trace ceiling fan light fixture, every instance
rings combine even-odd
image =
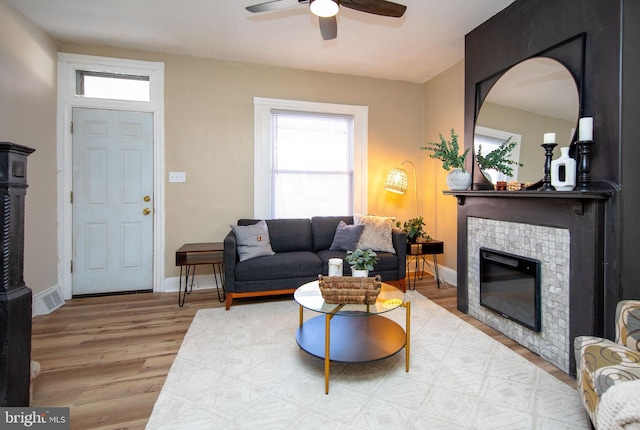
[[[339,10],[339,6],[337,0],[312,0],[310,4],[310,9],[313,14],[320,17],[331,17],[336,15]]]

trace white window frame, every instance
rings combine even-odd
[[[58,229],[58,284],[61,288],[65,299],[72,298],[72,275],[70,269],[72,258],[72,206],[70,200],[72,188],[72,136],[70,128],[73,108],[91,108],[146,112],[152,113],[154,118],[154,199],[153,266],[153,292],[164,291],[165,261],[164,168],[164,63],[121,59],[76,54],[58,53],[57,153],[57,180],[58,198],[57,207]],[[150,79],[150,101],[135,101],[103,99],[76,96],[76,70],[84,70],[137,75],[147,75]]]
[[[368,204],[367,200],[368,144],[368,106],[362,106],[264,98],[254,96],[254,219],[268,219],[272,211],[272,183],[271,179],[273,156],[273,141],[274,131],[272,127],[273,123],[271,119],[272,110],[283,110],[325,114],[331,114],[348,115],[353,117],[353,169],[354,173],[353,182],[353,213],[367,213]]]

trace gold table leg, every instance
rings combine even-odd
[[[325,394],[329,394],[329,386],[330,364],[330,324],[331,320],[335,315],[338,312],[346,305],[340,304],[332,311],[335,313],[327,314],[325,316]]]
[[[329,385],[330,363],[330,323],[332,315],[327,313],[325,316],[325,394],[329,394]]]
[[[299,316],[299,327],[302,327],[303,323],[303,307],[304,306],[300,305]]]
[[[405,345],[406,355],[406,372],[409,372],[410,358],[410,324],[411,304],[410,302],[406,302],[401,305],[406,308],[406,341]]]

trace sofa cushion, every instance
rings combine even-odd
[[[313,251],[327,250],[331,247],[336,231],[337,227],[341,221],[345,222],[347,225],[354,224],[353,216],[317,216],[311,218],[311,222],[313,241]]]
[[[281,252],[304,251],[312,251],[312,241],[310,219],[276,219],[274,220],[267,220],[267,224],[269,228],[271,239],[271,243],[273,250],[277,253]]]
[[[393,222],[394,218],[388,217],[382,217],[367,215],[356,214],[354,217],[354,224],[361,225],[365,225],[364,230],[357,244],[357,248],[362,249],[371,249],[375,251],[389,252],[395,254],[395,250],[393,246],[392,238]]]
[[[274,252],[311,251],[312,247],[311,223],[309,219],[274,219],[272,220],[266,220],[270,236],[271,246]],[[258,220],[248,219],[239,219],[237,225],[246,225],[255,224]]]
[[[261,256],[273,255],[274,253],[270,244],[269,231],[265,221],[260,221],[254,225],[244,226],[230,226],[234,232],[237,242],[237,250],[240,262]]]
[[[269,256],[265,256],[245,261],[237,264],[235,276],[236,281],[271,280],[309,276],[316,276],[322,272],[322,263],[319,257],[315,253],[308,251],[300,251],[296,252],[284,252]]]
[[[340,221],[336,230],[333,241],[329,249],[331,250],[352,251],[356,249],[356,245],[364,229],[364,225],[347,225],[344,221]]]

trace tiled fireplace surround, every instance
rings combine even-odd
[[[573,340],[577,335],[601,333],[605,262],[604,231],[605,208],[608,196],[600,193],[554,192],[467,191],[463,192],[446,192],[458,198],[458,309],[473,316],[531,350],[563,371],[575,377],[575,361],[573,351]],[[542,331],[538,333],[494,313],[479,305],[479,250],[480,246],[541,261],[541,305]]]
[[[565,229],[469,217],[467,227],[468,231],[467,242],[469,314],[486,324],[498,330],[569,374],[569,299],[570,239],[569,230]],[[480,306],[479,251],[481,247],[539,260],[541,264],[541,331],[538,333]]]

